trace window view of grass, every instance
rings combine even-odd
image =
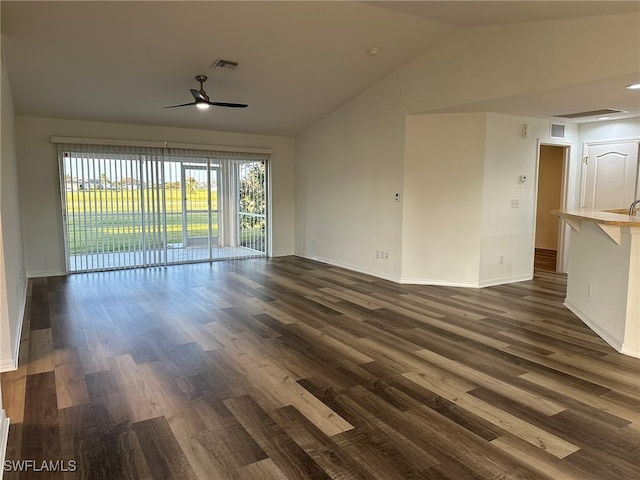
[[[139,155],[121,156],[102,158],[98,154],[82,157],[63,152],[62,164],[65,174],[62,188],[64,193],[67,251],[70,256],[74,256],[72,270],[82,271],[107,268],[115,263],[118,267],[147,263],[150,259],[145,254],[166,250],[167,254],[152,258],[172,262],[203,260],[217,256],[208,247],[246,247],[252,256],[259,252],[266,253],[266,175],[264,162],[219,163],[198,161],[173,161],[141,160]],[[222,217],[217,191],[219,182],[236,182],[235,194],[224,203],[227,217]],[[113,258],[106,261],[107,255],[120,253],[134,256]],[[220,228],[224,218],[224,225],[232,229],[223,232]],[[235,251],[231,256],[244,255]]]
[[[240,169],[240,202],[239,206],[241,245],[260,251],[265,252],[266,206],[265,183],[266,185],[266,171],[264,163],[244,164]]]
[[[165,188],[166,210],[144,215],[144,225],[141,204],[143,200],[147,211],[151,210],[148,205],[157,201],[162,206],[162,189],[156,188],[134,190],[83,190],[66,192],[67,212],[67,232],[69,248],[69,254],[89,254],[123,252],[164,247],[165,222],[166,220],[166,246],[182,244],[184,240],[182,201],[180,189]],[[186,213],[188,238],[209,237],[209,216],[207,212],[207,190],[196,190],[187,194],[187,205],[189,210],[200,210],[205,212]],[[248,218],[246,214],[241,214],[241,243],[250,242],[257,251],[264,247],[264,214]],[[211,212],[211,237],[218,237],[218,212]],[[217,205],[217,192],[212,192],[212,205]]]
[[[119,190],[85,189],[76,191],[66,192],[67,210],[67,229],[70,254],[89,253],[125,252],[143,249],[163,247],[166,216],[166,245],[182,243],[184,238],[181,189],[165,188],[166,210],[161,211],[163,191],[159,187],[134,190]],[[206,210],[202,213],[187,213],[188,237],[209,236],[206,190],[197,190],[187,194],[188,210]],[[212,236],[218,236],[218,225],[217,212],[212,212]],[[216,192],[212,192],[212,204],[216,204]],[[143,204],[145,213],[143,219]]]

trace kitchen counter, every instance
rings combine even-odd
[[[575,209],[573,210],[555,210],[551,212],[568,221],[572,220],[583,221],[588,221],[605,225],[618,226],[640,227],[640,215],[628,216],[628,209],[599,210],[589,209]]]
[[[640,358],[640,215],[628,216],[628,210],[603,210],[577,209],[551,211],[570,225],[572,230],[569,245],[569,260],[566,298],[564,304],[586,324],[619,352]]]

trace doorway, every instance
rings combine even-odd
[[[550,213],[549,211],[563,209],[567,205],[566,192],[568,164],[570,156],[570,146],[562,144],[541,143],[539,147],[536,205],[534,252],[534,271],[565,272],[565,240],[568,236],[564,230],[564,226],[559,217]]]

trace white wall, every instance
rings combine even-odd
[[[533,274],[537,156],[540,141],[548,141],[549,120],[492,113],[469,113],[465,114],[428,114],[407,116],[406,128],[402,268],[402,282],[440,284],[475,287],[530,279]],[[577,139],[577,125],[567,125],[565,143],[574,143]],[[579,163],[578,148],[572,148],[570,175]],[[522,124],[529,124],[531,138],[522,138]],[[526,182],[520,182],[520,175],[527,176]]]
[[[639,17],[637,13],[603,16],[462,29],[416,59],[406,66],[407,113],[415,113],[535,92],[630,74],[637,74],[640,40]]]
[[[482,236],[480,286],[516,281],[532,278],[533,271],[535,218],[535,202],[537,183],[537,161],[539,142],[549,140],[550,121],[544,119],[489,113],[487,123],[487,134],[484,171],[484,193],[482,205]],[[577,141],[577,126],[567,124],[565,142],[570,143]],[[572,148],[572,166],[570,176],[579,160],[577,148]],[[522,124],[529,124],[532,138],[522,138]],[[528,178],[523,184],[519,180],[520,175],[524,175]],[[512,201],[518,202],[516,209],[512,205]]]
[[[395,208],[391,196],[400,188],[401,204],[404,200],[403,179],[420,180],[404,170],[405,126],[399,121],[403,114],[420,114],[435,110],[626,75],[637,70],[638,48],[619,48],[620,45],[638,45],[637,15],[631,14],[467,29],[456,33],[304,131],[296,139],[296,253],[391,279],[404,278],[403,267],[412,268],[410,262],[400,263],[403,245],[416,251],[420,239],[407,238],[412,229],[402,225],[418,225],[417,212]],[[469,236],[481,235],[481,285],[509,279],[525,278],[533,269],[533,247],[535,182],[517,185],[518,174],[528,174],[533,181],[536,172],[537,140],[548,138],[549,120],[494,116],[488,117],[486,162],[483,178],[483,219],[480,227]],[[573,205],[579,194],[579,160],[577,127],[571,126],[572,157],[570,172],[569,206]],[[519,134],[523,120],[529,121],[534,129],[532,139],[525,142]],[[374,258],[378,246],[393,251],[387,262]],[[443,205],[455,202],[456,189],[438,199]],[[517,213],[510,210],[510,201],[517,194],[521,205]],[[465,142],[465,131],[452,125],[458,141]],[[505,255],[503,264],[496,263],[501,252]],[[451,164],[451,174],[457,165]],[[378,214],[378,222],[371,213]]]
[[[628,237],[631,244],[628,259],[631,269],[629,277],[624,277],[623,273],[629,266],[623,265],[615,268],[616,262],[620,262],[622,246],[612,245],[611,241],[600,232],[589,237],[585,232],[578,233],[571,231],[572,243],[576,238],[576,251],[571,253],[569,267],[571,280],[568,285],[567,304],[588,324],[618,349],[636,356],[640,356],[640,343],[638,331],[638,322],[625,322],[621,321],[626,317],[638,319],[640,314],[640,282],[638,265],[640,261],[640,242],[637,234]],[[581,145],[592,142],[640,139],[640,117],[634,118],[581,124],[579,131]],[[626,306],[634,311],[619,311],[624,306],[619,302],[615,305],[611,304],[612,299],[619,298],[624,287],[628,285]],[[596,286],[594,276],[611,271],[617,271],[617,277],[606,276],[607,281]],[[592,296],[586,295],[586,286],[592,283]],[[592,251],[599,251],[598,255],[592,255]],[[601,318],[607,320],[603,325]]]
[[[571,231],[570,269],[567,286],[565,305],[618,351],[640,358],[640,304],[638,292],[640,288],[640,229],[631,227],[621,227],[620,246],[616,243],[593,222],[582,221],[579,232]]]
[[[294,156],[293,139],[289,138],[174,128],[25,117],[17,117],[17,148],[20,165],[19,187],[22,210],[26,268],[28,276],[42,276],[65,274],[64,242],[56,146],[49,142],[51,135],[112,139],[163,141],[219,145],[272,148],[272,193],[273,213],[273,256],[292,254],[294,242],[293,224],[294,220]]]
[[[21,229],[21,214],[18,190],[18,168],[16,155],[15,120],[11,91],[6,68],[1,62],[1,110],[0,185],[0,234],[2,238],[0,242],[0,275],[2,279],[0,293],[0,372],[17,367],[19,336],[23,319],[26,296],[26,280]]]
[[[9,430],[9,421],[6,417],[5,411],[3,408],[2,393],[0,387],[0,465],[4,465],[5,456]],[[0,205],[0,312],[5,310],[4,306],[6,303],[6,288],[4,258],[3,237],[1,215],[1,203]],[[1,40],[0,34],[0,110],[2,110],[3,101],[2,88],[7,88],[4,84],[4,78],[6,75],[2,53]],[[5,336],[8,335],[8,322],[5,322],[3,315],[0,313],[0,359],[4,348]],[[2,165],[3,157],[0,151],[0,182],[2,177]],[[0,142],[3,141],[1,134],[2,128],[2,116],[0,111]],[[0,480],[3,476],[3,467],[0,471]]]
[[[24,267],[20,218],[20,210],[17,187],[17,166],[15,132],[15,117],[11,91],[4,60],[0,54],[0,372],[17,367],[19,336],[24,316],[24,309],[26,298],[26,278]],[[9,421],[3,408],[2,395],[0,390],[0,478],[2,478],[6,447],[9,431]]]
[[[640,139],[640,117],[635,117],[626,119],[605,121],[586,123],[581,124],[579,128],[579,143],[615,140],[634,139]],[[633,93],[637,95],[637,92],[631,92]]]
[[[408,283],[442,284],[464,286],[477,286],[479,279],[483,186],[483,175],[487,114],[462,114],[410,115],[406,117],[406,135],[405,145],[402,256],[402,281]]]
[[[392,75],[320,121],[296,138],[296,254],[398,281],[400,274],[402,203],[395,201],[395,194],[403,191],[404,131],[404,114],[402,94],[402,77]],[[376,250],[389,252],[389,259],[376,258]]]

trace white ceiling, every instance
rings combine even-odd
[[[477,0],[473,1],[417,1],[374,1],[370,3],[394,10],[461,27],[468,27],[507,24],[560,19],[634,12],[639,10],[639,1],[617,1],[613,0],[601,1],[538,1],[512,1],[508,0],[494,1]]]
[[[283,135],[294,135],[461,27],[640,11],[640,2],[480,2],[425,1],[411,2],[211,2],[20,2],[1,1],[2,47],[10,78],[16,113],[22,115]],[[165,109],[161,107],[193,101],[188,89],[197,88],[196,73],[210,76],[205,89],[213,101],[249,103],[249,108],[241,110],[218,108],[201,111],[194,108]],[[546,105],[539,98],[524,97],[471,107],[535,116],[568,112],[538,111]],[[209,70],[216,57],[240,62],[239,68],[232,73]],[[549,103],[567,98],[562,92],[547,92],[545,97]],[[606,86],[594,84],[584,95],[590,98]],[[366,49],[376,46],[382,49],[378,57],[367,56]],[[577,95],[571,95],[577,106],[581,104]]]

